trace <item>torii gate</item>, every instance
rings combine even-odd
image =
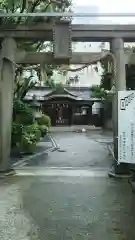
[[[128,41],[135,39],[135,31],[133,27],[129,25],[125,26],[121,25],[120,26],[106,25],[72,25],[67,21],[60,21],[53,24],[40,24],[32,26],[18,26],[20,27],[13,26],[7,29],[7,26],[3,26],[0,30],[0,38],[4,39],[2,43],[2,47],[0,55],[0,69],[1,67],[0,76],[0,171],[6,171],[9,167],[9,161],[10,151],[11,135],[12,113],[13,92],[13,88],[15,69],[15,61],[23,63],[25,56],[25,54],[22,60],[18,58],[16,54],[17,48],[17,40],[21,39],[29,39],[33,40],[35,39],[47,41],[53,41],[54,45],[53,60],[57,63],[69,64],[70,60],[74,58],[74,54],[72,58],[71,41],[98,41],[109,41],[111,44],[111,50],[113,54],[115,61],[115,70],[114,81],[116,89],[116,94],[118,90],[125,90],[126,88],[125,66],[124,47],[124,40]],[[117,98],[115,95],[113,103],[114,115],[114,138],[117,139],[118,132],[117,125]],[[117,156],[117,142],[116,140],[115,153],[116,158]],[[26,63],[28,58],[31,58],[29,53],[25,61]],[[80,64],[86,61],[80,60]],[[48,57],[49,60],[49,54]]]

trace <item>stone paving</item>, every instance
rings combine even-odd
[[[109,153],[107,146],[108,143],[112,142],[112,136],[108,134],[101,134],[100,132],[96,132],[92,131],[93,132],[81,133],[75,133],[71,132],[67,133],[64,132],[52,134],[55,139],[57,143],[60,148],[60,151],[56,151],[49,153],[49,155],[46,154],[41,156],[40,159],[35,157],[35,158],[28,162],[27,166],[34,166],[36,165],[49,167],[74,167],[78,168],[97,167],[103,167],[107,168],[110,167],[111,162],[112,162],[108,153]]]
[[[16,169],[17,176],[1,180],[0,187],[0,239],[5,240],[71,240],[135,240],[135,196],[132,192],[127,180],[116,180],[108,178],[108,170],[112,164],[112,160],[108,153],[105,143],[110,143],[112,138],[111,135],[98,133],[87,133],[83,134],[79,133],[69,134],[56,134],[55,137],[59,143],[61,149],[66,150],[66,152],[51,152],[44,161],[42,160],[39,165],[26,166]]]

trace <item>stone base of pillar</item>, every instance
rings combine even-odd
[[[129,180],[129,184],[131,185],[132,191],[134,194],[135,192],[135,181]]]
[[[14,169],[8,169],[5,171],[0,171],[0,178],[6,177],[9,176],[14,176],[16,173]]]
[[[135,164],[132,164],[130,171],[131,171],[131,178],[129,178],[129,183],[132,189],[132,192],[135,193]]]
[[[114,158],[112,169],[109,173],[109,175],[108,173],[109,177],[116,178],[127,178],[131,177],[130,164],[124,163],[117,164],[118,154],[118,137],[114,135],[114,143],[113,156],[113,160]]]
[[[132,164],[130,169],[131,175],[131,181],[135,182],[135,164]]]
[[[114,178],[122,179],[125,178],[130,178],[131,176],[131,174],[129,164],[123,163],[122,163],[118,165],[116,164],[118,163],[114,162],[112,170],[108,173],[109,177]]]

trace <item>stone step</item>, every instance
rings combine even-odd
[[[28,168],[24,168],[16,169],[16,175],[19,176],[53,176],[70,177],[107,177],[110,169],[108,168],[93,168],[89,169],[73,168],[57,168],[53,167],[45,168],[34,168],[30,167]]]

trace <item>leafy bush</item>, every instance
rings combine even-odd
[[[22,138],[20,144],[20,150],[23,152],[32,153],[35,149],[37,141],[36,136],[37,135],[30,133],[32,134],[30,134],[26,132],[22,135]]]
[[[41,136],[43,137],[47,134],[48,130],[48,127],[44,125],[38,125],[39,128],[41,132]]]
[[[99,86],[92,86],[91,91],[92,89],[92,97],[101,99],[105,99],[107,95],[107,93],[104,88],[102,88]]]
[[[51,118],[48,116],[44,114],[42,114],[40,118],[37,119],[37,123],[40,125],[44,125],[48,127],[48,130],[51,126]]]
[[[33,119],[34,119],[33,115],[33,111],[31,107],[29,107],[31,106],[27,104],[22,102],[21,100],[14,100],[13,109],[13,120],[18,123],[26,125],[29,125],[33,123]]]
[[[33,121],[33,109],[27,104],[21,101],[22,100],[17,100],[14,100],[13,114],[13,118],[12,135],[12,147],[17,147],[17,150],[18,148],[20,152],[24,152],[31,153],[35,150],[36,144],[39,140],[40,141],[41,136],[43,137],[47,132],[49,127],[51,126],[51,120],[49,116],[42,114],[40,118],[38,119],[37,124],[34,124]]]
[[[13,122],[12,125],[12,130],[11,139],[11,143],[12,147],[16,146],[19,142],[20,143],[23,132],[23,125],[18,123]]]
[[[16,147],[15,146],[23,152],[33,152],[36,146],[36,143],[40,140],[41,136],[41,131],[39,127],[40,126],[36,124],[28,125],[30,126],[25,126],[21,124],[17,123],[13,123],[12,130],[12,147]]]
[[[36,124],[31,124],[33,125],[25,126],[24,129],[20,143],[20,147],[21,151],[25,152],[30,153],[34,151],[37,143],[40,140],[41,136],[41,132],[38,125]]]
[[[28,134],[34,134],[36,138],[37,143],[40,139],[41,137],[41,131],[38,124],[33,124],[31,125],[30,125],[26,127],[25,128],[25,132]]]

